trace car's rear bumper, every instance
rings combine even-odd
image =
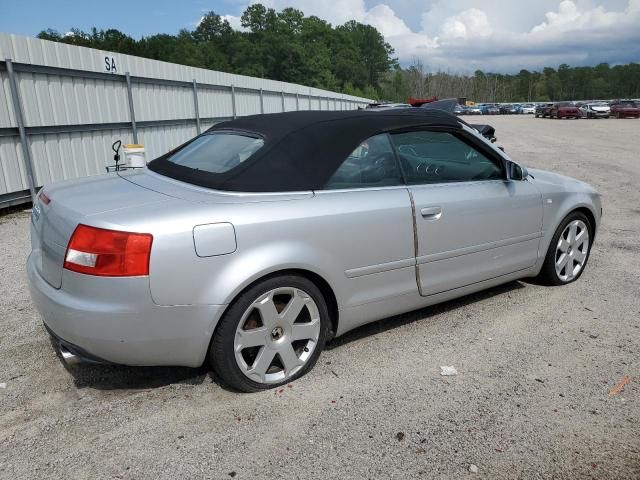
[[[583,115],[578,111],[559,111],[556,115],[557,117],[562,118],[573,117],[571,118],[580,117]]]
[[[617,110],[616,115],[625,118],[636,118],[640,117],[640,112],[638,111],[618,111]]]
[[[80,358],[97,363],[112,363],[130,365],[170,365],[196,367],[203,363],[213,331],[226,306],[222,305],[193,305],[161,306],[154,304],[151,299],[147,277],[129,278],[109,278],[95,277],[64,271],[62,289],[55,289],[44,280],[38,271],[32,253],[26,263],[31,296],[49,331],[58,345]]]

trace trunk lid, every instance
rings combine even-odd
[[[194,185],[159,174],[149,170],[146,169],[121,173],[121,177],[129,182],[143,188],[171,197],[191,202],[212,204],[245,203],[290,200],[312,197],[314,193],[310,191],[292,192],[262,192],[258,193],[246,192],[238,192],[215,190]]]
[[[136,185],[112,174],[108,174],[86,179],[74,180],[42,187],[50,201],[47,205],[39,197],[32,209],[31,228],[31,244],[38,271],[49,284],[56,288],[61,288],[64,258],[71,235],[79,223],[90,223],[90,216],[121,209],[139,208],[151,204],[171,200],[168,196]]]

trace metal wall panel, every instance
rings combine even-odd
[[[198,90],[199,106],[200,115],[205,118],[216,117],[230,117],[233,115],[232,104],[232,97],[230,91],[224,91],[202,88]]]
[[[296,97],[295,95],[286,94],[284,98],[285,98],[285,111],[295,111],[297,110],[297,106]]]
[[[264,92],[263,96],[264,98],[264,113],[277,113],[282,112],[282,99],[280,93],[270,93]]]
[[[7,72],[0,70],[0,128],[15,127],[15,116],[12,103],[9,100],[11,96]]]
[[[0,194],[5,194],[24,190],[28,188],[26,177],[23,166],[24,164],[21,147],[17,137],[0,137]]]
[[[127,107],[127,97],[126,84],[120,82],[52,75],[25,73],[17,73],[17,77],[25,120],[26,126],[66,125],[124,122],[129,120],[129,113]]]
[[[132,143],[136,132],[138,142],[145,145],[149,161],[197,134],[194,81],[196,85],[200,130],[204,131],[216,123],[237,116],[282,112],[284,95],[284,110],[328,110],[356,108],[370,100],[299,85],[184,66],[126,55],[0,33],[0,207],[23,197],[18,194],[30,188],[25,151],[31,158],[35,187],[51,182],[103,173],[105,166],[113,163],[112,143],[119,138],[125,143]],[[11,61],[25,129],[25,145],[20,142],[16,104],[13,98],[7,58]],[[116,60],[117,72],[105,73],[105,55]],[[125,74],[129,74],[131,88],[129,92]]]
[[[259,92],[254,92],[243,91],[239,92],[236,92],[236,112],[237,116],[253,115],[254,114],[260,113],[260,96]],[[211,115],[214,116],[221,116],[219,115]]]
[[[105,166],[114,164],[112,147],[114,141],[121,139],[123,144],[132,143],[133,139],[130,130],[124,129],[85,132],[35,135],[31,136],[31,148],[34,161],[34,168],[37,184],[41,185],[62,180],[105,173]]]
[[[193,91],[191,86],[186,87],[167,85],[157,85],[142,83],[138,84],[134,83],[132,87],[136,120],[141,121],[195,118],[194,108]]]

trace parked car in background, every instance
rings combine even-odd
[[[43,186],[31,211],[31,251],[26,265],[31,296],[63,358],[130,365],[212,366],[219,378],[236,390],[251,392],[286,384],[311,370],[328,340],[362,325],[526,277],[537,277],[551,285],[565,285],[578,279],[586,266],[601,217],[601,196],[588,184],[542,170],[527,171],[454,114],[414,108],[382,111],[305,111],[249,116],[220,123],[140,169]]]
[[[549,117],[551,108],[552,108],[553,104],[551,103],[547,103],[545,104],[538,104],[535,108],[535,117],[538,118],[542,118]]]
[[[579,108],[584,118],[609,118],[611,112],[609,104],[602,102],[596,102],[592,103],[586,103],[580,106]]]
[[[558,119],[575,118],[573,119],[581,118],[582,114],[579,108],[575,105],[569,102],[562,102],[554,104],[550,109],[549,112],[549,117]]]
[[[516,114],[520,112],[518,112],[519,106],[515,104],[501,104],[499,108],[499,113],[502,114]]]
[[[520,113],[523,114],[535,114],[536,107],[532,104],[523,104],[522,106],[521,104]]]
[[[496,115],[500,113],[500,111],[497,105],[491,104],[483,104],[480,108],[483,115]]]
[[[453,113],[457,115],[462,115],[466,114],[466,107],[462,106],[458,104],[454,108]]]
[[[634,101],[630,100],[618,101],[612,103],[610,109],[611,115],[613,115],[617,118],[640,118],[640,107],[638,103]]]
[[[481,109],[477,106],[467,106],[467,113],[470,115],[481,115],[482,113]]]

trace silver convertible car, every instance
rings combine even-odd
[[[44,186],[33,209],[31,228],[32,248],[27,267],[32,297],[64,359],[131,365],[175,365],[197,367],[208,361],[223,382],[240,391],[255,391],[287,383],[311,370],[328,340],[366,323],[441,302],[516,279],[539,276],[545,282],[559,286],[577,280],[585,268],[602,213],[599,193],[583,182],[551,173],[523,168],[456,116],[437,110],[411,109],[382,112],[296,112],[245,117],[220,124],[149,164],[147,168]]]

